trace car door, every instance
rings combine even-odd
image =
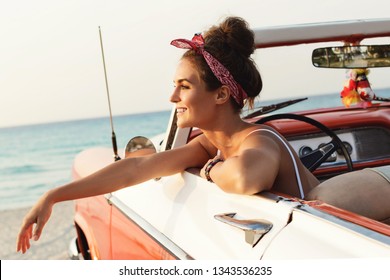
[[[124,246],[126,240],[143,240],[145,232],[150,237],[145,243],[139,242],[136,248],[146,250],[160,250],[162,257],[173,256],[178,259],[260,259],[265,250],[274,237],[287,225],[293,206],[290,204],[280,203],[275,199],[271,199],[261,196],[229,194],[224,192],[215,185],[190,172],[183,173],[163,178],[158,181],[153,180],[139,185],[123,189],[112,194],[111,200],[114,206],[123,216],[112,217],[112,224],[117,228],[124,227],[129,220],[136,229],[129,227],[122,230],[121,238],[116,239],[113,233],[113,256],[121,256],[127,258],[123,251],[135,249],[129,244]],[[141,253],[147,256],[152,256],[157,254],[151,251]],[[149,244],[151,240],[159,244],[159,249]],[[114,252],[122,251],[121,255]],[[256,231],[250,228],[254,227]]]

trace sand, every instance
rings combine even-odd
[[[68,254],[68,248],[71,240],[76,234],[73,222],[74,206],[74,202],[63,202],[54,206],[51,218],[46,225],[39,241],[31,241],[31,249],[24,254],[16,252],[16,238],[20,228],[21,223],[25,214],[30,210],[28,208],[0,211],[0,218],[1,222],[0,233],[0,260],[65,260],[69,259]]]

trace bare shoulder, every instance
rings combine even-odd
[[[264,149],[265,147],[270,148],[274,147],[274,149],[278,147],[276,139],[284,141],[282,136],[276,131],[272,128],[267,126],[262,125],[260,126],[255,126],[248,129],[243,132],[243,136],[242,147],[244,149],[251,148],[255,148]]]
[[[207,152],[208,158],[210,158],[214,157],[217,153],[217,148],[209,141],[206,136],[202,134],[193,139],[186,145],[190,147],[195,146],[196,146],[199,148],[203,149],[206,154]]]

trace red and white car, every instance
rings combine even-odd
[[[70,247],[72,257],[88,259],[246,259],[304,259],[325,258],[390,257],[390,225],[327,204],[319,200],[309,201],[274,192],[266,192],[255,195],[241,195],[225,193],[214,184],[208,182],[198,175],[199,171],[194,169],[178,174],[153,180],[109,194],[75,201],[74,221],[77,234]],[[265,84],[258,109],[243,114],[249,122],[265,121],[284,135],[291,145],[320,180],[326,180],[339,174],[365,168],[390,165],[390,49],[389,45],[390,19],[344,21],[263,28],[254,29],[257,48],[254,58],[258,64]],[[73,170],[74,179],[82,178],[112,162],[112,148],[91,148],[80,153],[75,159]],[[175,112],[173,111],[165,134],[151,139],[159,151],[170,149],[183,145],[201,132],[196,129],[177,129],[175,125]],[[347,68],[370,69],[370,74],[366,73],[376,98],[369,92],[365,100],[356,100],[343,91]],[[269,103],[272,98],[280,93],[278,86],[287,84],[291,95],[303,97],[298,99],[290,98]],[[279,71],[268,75],[267,68]],[[335,95],[318,96],[329,92]]]

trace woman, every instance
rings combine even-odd
[[[267,127],[248,123],[242,120],[239,113],[245,103],[252,105],[255,97],[259,94],[262,88],[262,81],[259,73],[250,56],[255,50],[253,33],[242,18],[230,17],[219,25],[211,28],[202,36],[198,34],[191,41],[182,39],[174,40],[171,44],[177,47],[187,49],[178,65],[174,80],[174,89],[170,101],[176,104],[177,114],[177,126],[182,127],[198,127],[204,133],[180,148],[145,156],[129,158],[118,161],[90,176],[46,192],[25,217],[17,241],[17,250],[25,253],[30,246],[30,239],[38,240],[44,227],[50,216],[53,205],[58,202],[103,194],[143,182],[150,179],[175,174],[191,167],[199,167],[201,176],[217,185],[226,192],[245,194],[252,194],[271,189],[303,198],[304,194],[311,190],[318,182],[315,178],[300,162],[297,156],[282,137],[278,133]],[[296,182],[291,182],[291,178],[297,178]]]

